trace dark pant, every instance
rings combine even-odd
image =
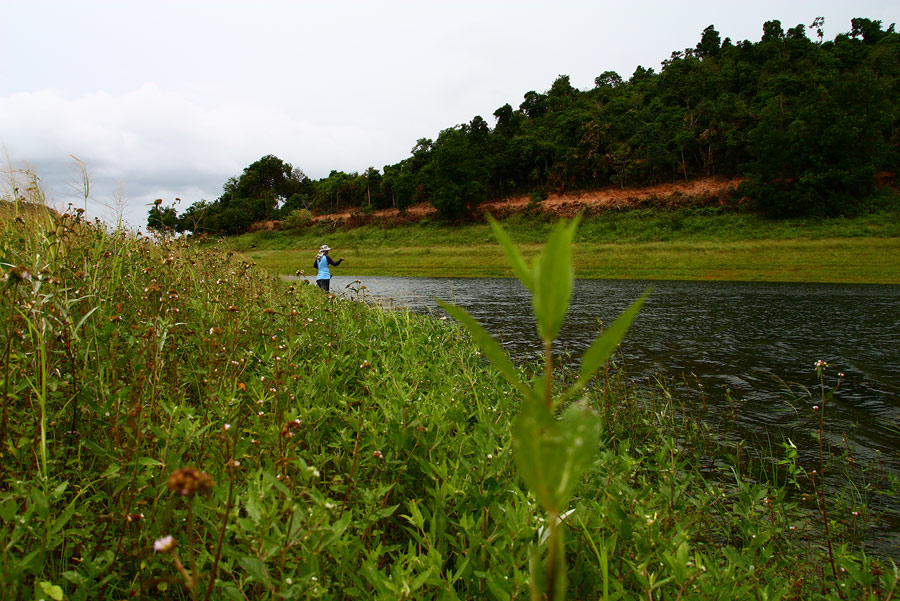
[[[316,282],[318,286],[326,292],[329,292],[330,283],[330,279],[317,279]]]

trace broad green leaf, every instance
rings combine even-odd
[[[61,575],[64,579],[74,584],[78,587],[83,587],[88,585],[89,580],[85,576],[78,572],[74,571],[64,571]]]
[[[568,223],[562,221],[558,222],[534,264],[534,276],[535,280],[532,301],[539,336],[546,342],[556,338],[560,330],[569,307],[574,278],[571,255],[571,245],[579,219],[577,218]]]
[[[261,522],[262,516],[262,511],[260,505],[260,500],[256,493],[250,492],[247,496],[244,505],[246,511],[249,518],[254,522],[258,524]]]
[[[248,556],[239,558],[238,562],[249,575],[261,583],[267,583],[268,579],[265,567],[262,561],[257,558]]]
[[[599,443],[600,431],[600,421],[597,415],[586,406],[578,404],[567,409],[560,420],[555,419],[549,410],[540,402],[526,402],[513,424],[513,445],[514,457],[521,476],[546,511],[558,513],[563,509],[585,470],[590,466]]]
[[[519,379],[511,362],[498,342],[462,308],[437,299],[438,304],[469,331],[475,341],[485,355],[504,377],[524,395],[528,398],[534,398],[534,392],[524,383]]]
[[[377,512],[376,515],[378,519],[383,519],[391,516],[399,506],[399,505],[394,505],[383,509]]]
[[[621,502],[613,496],[611,492],[607,493],[613,500],[606,505],[608,513],[607,517],[613,527],[618,538],[628,542],[632,538],[632,526],[631,519],[621,506]]]
[[[233,585],[229,584],[218,588],[219,591],[228,599],[234,601],[245,601],[245,597],[241,593],[239,589]]]
[[[558,424],[561,428],[564,447],[563,452],[564,461],[558,484],[557,493],[560,497],[560,511],[563,508],[586,470],[592,465],[595,454],[599,446],[601,430],[601,422],[599,416],[586,404],[579,403],[567,408]]]
[[[50,528],[50,533],[54,534],[60,531],[74,514],[75,506],[74,499],[54,521]]]
[[[488,216],[488,220],[494,233],[504,250],[516,276],[533,294],[535,286],[533,273],[528,267],[523,258],[503,228],[492,217]]]
[[[326,528],[330,533],[328,537],[323,539],[319,546],[320,549],[325,549],[339,540],[343,537],[344,533],[351,523],[351,511],[344,514],[338,521]]]
[[[508,601],[512,598],[510,594],[505,588],[510,586],[510,585],[507,579],[503,579],[502,575],[489,571],[486,575],[485,581],[491,598],[497,601]]]
[[[24,572],[39,573],[40,568],[44,565],[42,549],[38,548],[33,550],[22,559],[13,569],[18,572]]]
[[[411,500],[407,505],[410,511],[410,515],[406,516],[406,515],[400,516],[405,518],[417,528],[420,530],[424,530],[425,519],[419,508],[416,500]]]
[[[586,385],[591,378],[613,353],[621,341],[649,295],[652,289],[649,288],[633,303],[601,334],[595,340],[583,355],[578,380],[564,396],[562,401],[569,399]]]
[[[266,471],[262,471],[262,475],[264,480],[268,483],[275,487],[278,491],[290,498],[291,494],[290,490],[278,479],[270,472]]]
[[[39,584],[44,594],[48,596],[55,601],[62,601],[64,597],[63,592],[61,587],[57,585],[53,585],[51,582],[45,581],[41,581]]]
[[[101,478],[111,478],[119,475],[119,471],[121,467],[119,464],[112,464],[107,467],[107,469],[101,474]]]
[[[432,567],[428,567],[425,571],[415,578],[409,587],[410,592],[414,592],[421,588],[431,576],[432,571]]]
[[[17,513],[18,508],[18,504],[11,498],[6,500],[3,504],[0,504],[0,520],[7,522],[11,521]]]
[[[512,445],[514,458],[521,476],[530,490],[545,509],[555,507],[556,503],[550,492],[552,486],[549,482],[548,467],[549,461],[547,444],[557,444],[546,439],[558,436],[551,412],[543,404],[536,402],[526,402],[514,420],[512,426]]]

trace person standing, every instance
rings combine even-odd
[[[314,262],[314,266],[318,271],[316,283],[322,289],[326,292],[329,292],[331,275],[328,265],[335,266],[339,265],[345,259],[342,257],[335,262],[328,255],[330,248],[327,244],[323,244],[320,248],[318,253]]]

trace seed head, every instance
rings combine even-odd
[[[294,420],[288,421],[285,423],[281,432],[281,436],[287,438],[292,438],[295,434],[300,428],[301,422],[298,418]]]
[[[167,484],[169,490],[182,496],[193,497],[198,491],[202,494],[210,491],[215,483],[209,475],[193,467],[185,467],[177,470],[170,475]]]
[[[16,285],[23,282],[32,280],[32,276],[27,267],[23,265],[19,265],[9,269],[4,275],[3,279],[7,281],[11,285]]]

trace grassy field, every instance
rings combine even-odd
[[[576,245],[574,253],[575,274],[581,278],[642,279],[659,280],[705,280],[900,284],[900,238],[873,238],[850,238],[747,240],[731,242],[692,241],[604,244],[583,242]],[[444,277],[509,277],[513,274],[504,260],[501,248],[496,243],[459,246],[442,245],[428,246],[337,246],[331,254],[335,258],[343,256],[347,261],[334,271],[342,275],[371,276],[388,275]],[[298,269],[311,274],[313,252],[305,248],[296,250],[272,250],[248,249],[240,252],[243,257],[274,273],[294,274]],[[529,256],[537,252],[538,244],[522,245],[523,254]]]
[[[749,213],[704,209],[673,211],[636,211],[608,214],[584,219],[576,235],[574,266],[578,278],[772,281],[900,284],[900,211],[887,209],[851,218],[770,220]],[[369,225],[353,229],[335,229],[319,225],[290,231],[253,233],[220,241],[221,247],[236,252],[276,274],[294,274],[298,269],[310,273],[312,260],[319,245],[326,242],[333,248],[332,257],[345,257],[348,261],[339,268],[342,275],[392,275],[445,277],[507,277],[511,275],[487,223],[443,224],[428,222],[392,228]],[[534,253],[553,225],[546,217],[518,215],[501,222],[526,255]]]

